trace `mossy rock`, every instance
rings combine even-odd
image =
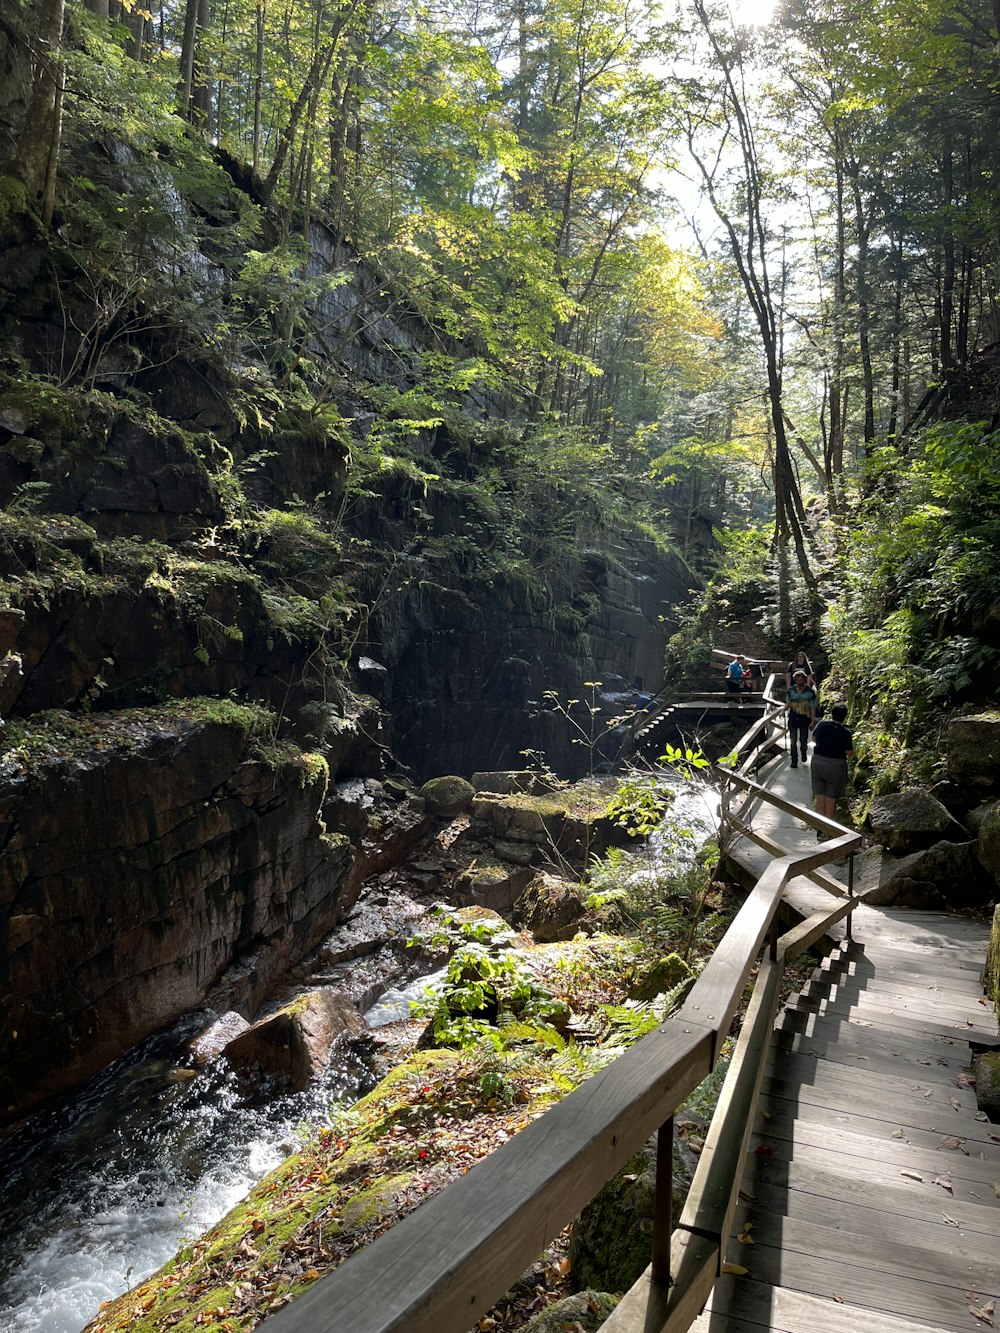
[[[983,986],[988,996],[992,999],[999,1019],[1000,1019],[1000,903],[994,911],[983,977]]]
[[[522,1333],[563,1333],[570,1328],[575,1333],[597,1333],[617,1304],[617,1298],[607,1293],[588,1290],[579,1292],[555,1303],[531,1317],[523,1327]]]
[[[980,1055],[975,1063],[976,1086],[976,1094],[979,1110],[986,1113],[994,1123],[1000,1122],[1000,1051],[990,1051]]]
[[[635,1000],[647,1002],[672,990],[683,981],[693,976],[693,970],[675,951],[654,962],[631,992],[629,997]]]
[[[431,779],[420,788],[418,795],[423,798],[427,813],[447,818],[453,818],[467,810],[471,805],[476,793],[474,787],[463,778],[451,775]]]
[[[569,1249],[573,1286],[621,1293],[629,1289],[639,1278],[650,1262],[656,1175],[656,1141],[654,1137],[615,1175],[583,1210],[574,1223]]]

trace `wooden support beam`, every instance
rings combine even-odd
[[[601,1333],[680,1333],[688,1328],[707,1302],[715,1282],[719,1263],[718,1247],[709,1240],[678,1229],[673,1234],[671,1246],[671,1272],[675,1279],[668,1289],[652,1281],[651,1269],[647,1269],[637,1283],[625,1293],[618,1305],[601,1327]]]
[[[793,960],[829,931],[830,927],[851,914],[860,901],[855,898],[846,898],[831,910],[817,912],[781,936],[778,941],[778,950],[787,962]]]

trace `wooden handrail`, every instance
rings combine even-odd
[[[264,1322],[273,1333],[463,1333],[537,1258],[544,1249],[715,1067],[751,970],[769,933],[772,940],[771,958],[761,963],[754,995],[684,1213],[669,1239],[669,1254],[661,1254],[604,1325],[610,1333],[682,1333],[703,1306],[717,1274],[738,1187],[740,1162],[750,1130],[785,958],[794,956],[857,905],[853,897],[775,940],[775,920],[785,886],[795,876],[812,872],[861,844],[858,836],[814,815],[809,822],[843,835],[800,854],[782,851],[762,873],[677,1013],[470,1171]],[[774,746],[776,720],[784,706],[771,697],[772,711],[746,733],[752,742],[764,737],[754,754]],[[780,801],[745,775],[748,759],[729,779],[756,800]],[[672,1172],[671,1134],[661,1133],[660,1174]]]

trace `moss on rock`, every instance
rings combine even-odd
[[[995,906],[983,977],[983,984],[987,994],[993,1001],[998,1016],[1000,1020],[1000,904]]]
[[[675,951],[654,962],[631,992],[630,998],[641,1001],[650,1001],[667,992],[694,975],[692,969]]]
[[[568,1329],[576,1333],[596,1333],[615,1308],[618,1299],[607,1293],[587,1290],[575,1294],[556,1302],[532,1317],[523,1327],[522,1333],[564,1333]]]

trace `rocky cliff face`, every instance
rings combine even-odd
[[[367,873],[385,867],[428,828],[417,801],[378,782],[401,763],[421,778],[519,764],[519,751],[535,747],[570,775],[586,766],[559,714],[542,706],[545,690],[579,696],[584,680],[656,688],[673,607],[694,581],[683,561],[631,529],[615,530],[549,482],[519,488],[520,456],[505,457],[476,418],[496,407],[470,395],[451,421],[416,432],[405,465],[385,456],[360,481],[348,463],[379,425],[379,391],[405,392],[429,333],[418,317],[394,312],[378,278],[321,225],[312,227],[310,274],[345,278],[318,286],[309,355],[328,359],[334,392],[319,412],[257,394],[255,373],[199,351],[180,329],[98,319],[79,242],[42,237],[24,217],[8,220],[0,266],[0,604],[22,612],[13,663],[0,673],[5,748],[0,764],[0,1066],[0,1127],[41,1106],[186,1009],[215,1003],[251,1016],[277,978],[310,950],[355,900]],[[213,300],[225,301],[226,267],[193,233],[179,236],[176,250]],[[135,164],[112,143],[94,169],[107,186],[126,189]],[[221,195],[213,201],[221,231],[235,204]],[[362,804],[345,793],[366,781]]]

